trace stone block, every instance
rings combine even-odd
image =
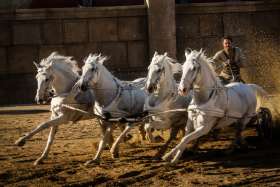
[[[143,40],[147,38],[147,22],[145,18],[143,17],[123,17],[118,19],[118,32],[119,40],[129,41],[130,40]]]
[[[129,67],[129,65],[127,61],[127,44],[124,42],[106,42],[102,43],[99,43],[97,47],[97,52],[107,56],[111,58],[106,62],[105,61],[105,66],[108,67],[109,70],[115,70],[119,71],[123,69],[128,69]]]
[[[32,23],[31,22],[27,23],[15,23],[13,26],[13,42],[15,45],[20,44],[41,44],[40,24],[36,23]]]
[[[45,46],[41,46],[39,49],[39,60],[44,59],[42,58],[47,58],[51,53],[56,51],[57,52],[62,55],[66,55],[66,53],[65,46],[59,45],[47,45]]]
[[[19,104],[34,103],[34,96],[35,98],[37,84],[35,78],[35,74],[20,74],[16,75],[10,76],[8,78],[0,80],[0,83],[3,89],[1,89],[0,94],[0,104]]]
[[[148,52],[148,48],[146,43],[144,42],[138,41],[134,41],[136,42],[128,42],[128,61],[129,67],[134,68],[140,68],[147,67],[149,63]]]
[[[78,63],[80,68],[81,67],[84,65],[84,61],[88,56],[91,53],[97,53],[97,44],[93,43],[89,43],[87,44],[77,44],[69,45],[65,46],[66,50],[66,54],[69,56],[73,56],[73,57]]]
[[[218,14],[210,14],[208,15],[201,15],[200,18],[200,35],[203,36],[222,36],[223,34],[222,16]]]
[[[254,27],[254,31],[256,35],[260,34],[264,35],[268,35],[272,34],[279,35],[280,31],[280,15],[279,11],[270,11],[268,12],[257,12],[252,15],[252,18]]]
[[[0,46],[6,46],[11,44],[11,32],[12,34],[10,24],[6,22],[1,22],[0,25]]]
[[[33,46],[13,46],[8,49],[8,61],[9,73],[14,74],[21,73],[19,74],[26,73],[30,73],[35,72],[36,69],[33,64],[33,61],[37,61],[38,63],[38,51],[37,47]]]
[[[248,35],[252,34],[253,30],[253,25],[251,17],[251,14],[245,13],[227,13],[229,14],[224,14],[223,16],[224,34],[226,35],[235,36]]]
[[[197,37],[200,35],[199,20],[199,16],[195,15],[177,15],[177,23],[176,21],[177,28],[176,30],[177,34],[177,38],[184,38],[188,37],[192,38],[193,37]]]
[[[7,53],[6,48],[2,47],[0,47],[0,60],[1,58],[0,65],[0,74],[4,74],[8,72],[7,59]]]
[[[198,37],[196,38],[177,38],[177,58],[179,62],[184,62],[185,60],[185,49],[187,48],[191,48],[192,50],[196,49],[194,50],[200,50],[200,49],[202,46],[202,39]]]
[[[43,24],[43,40],[44,44],[61,44],[63,43],[63,39],[62,24],[60,21],[49,21],[44,23]]]
[[[67,43],[78,43],[87,42],[88,40],[88,26],[87,21],[83,21],[79,20],[79,21],[72,20],[68,20],[64,22],[64,42]]]
[[[203,38],[202,39],[202,44],[201,48],[205,50],[207,57],[211,57],[215,55],[215,53],[223,48],[222,44],[221,39],[220,37],[205,37]]]
[[[116,41],[118,40],[117,31],[117,19],[115,18],[102,18],[98,19],[94,19],[89,22],[89,32],[90,40],[91,42],[102,41]]]

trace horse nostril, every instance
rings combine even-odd
[[[184,89],[181,91],[186,92],[186,88],[182,88]]]
[[[152,93],[153,91],[153,87],[149,87],[148,90],[149,93]]]
[[[82,91],[86,91],[87,90],[87,86],[83,84],[82,83],[81,88]]]
[[[43,103],[43,99],[39,99],[38,101],[39,103]]]

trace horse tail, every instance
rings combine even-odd
[[[263,100],[268,98],[268,92],[264,90],[261,86],[254,84],[248,84],[251,89],[253,90],[256,95],[257,100],[257,104],[256,111],[258,111],[263,103]]]

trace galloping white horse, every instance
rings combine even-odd
[[[51,127],[51,128],[47,142],[47,144],[42,154],[34,163],[34,166],[42,162],[47,156],[49,152],[59,125],[70,121],[75,122],[82,119],[87,119],[92,118],[92,116],[62,107],[64,103],[68,104],[80,109],[88,111],[93,111],[94,96],[92,92],[90,91],[85,92],[78,95],[71,92],[72,87],[79,78],[78,70],[80,71],[75,61],[70,58],[72,57],[67,57],[59,55],[55,52],[47,58],[42,60],[40,64],[34,63],[37,68],[37,73],[36,77],[38,86],[36,95],[35,99],[37,103],[40,103],[47,99],[45,94],[49,92],[49,89],[53,89],[55,96],[51,101],[51,115],[49,120],[39,125],[33,130],[17,140],[15,144],[19,146],[23,146],[26,140],[30,138],[39,132],[47,128]],[[75,97],[79,98],[76,101]]]
[[[95,95],[95,112],[97,115],[104,116],[108,118],[117,118],[136,117],[143,112],[143,108],[145,100],[146,95],[145,91],[141,89],[137,86],[134,86],[133,81],[131,84],[127,84],[113,76],[103,65],[103,62],[108,58],[103,56],[94,54],[90,54],[86,60],[84,65],[82,68],[82,75],[76,86],[81,88],[82,92],[88,90],[88,88],[93,88]],[[95,157],[91,160],[86,163],[88,164],[97,160],[98,160],[104,147],[108,140],[108,135],[112,133],[112,123],[104,121],[102,123],[107,127],[105,134],[102,140],[100,141],[98,151]],[[111,151],[113,157],[116,157],[116,148],[120,141],[132,126],[129,122],[125,129],[122,133],[114,143],[110,151]],[[137,83],[140,81],[136,81],[136,85]]]
[[[190,52],[185,51],[186,60],[183,66],[183,73],[179,87],[179,93],[183,95],[187,94],[192,89],[194,93],[192,101],[188,108],[188,120],[186,130],[186,134],[178,145],[163,157],[163,160],[170,161],[173,163],[179,162],[178,161],[189,142],[198,138],[208,133],[211,129],[224,127],[235,123],[240,125],[239,131],[236,135],[240,143],[242,143],[242,131],[253,116],[255,116],[261,101],[262,97],[266,96],[267,94],[262,88],[254,84],[232,83],[224,87],[218,79],[215,73],[201,49],[200,52],[194,50]]]
[[[174,78],[174,74],[180,72],[182,68],[181,65],[171,58],[167,56],[167,52],[166,54],[160,56],[156,51],[151,62],[148,68],[148,73],[146,85],[146,90],[150,93],[145,102],[144,110],[149,112],[149,114],[155,114],[155,116],[152,116],[150,123],[145,124],[145,130],[151,134],[150,130],[155,129],[159,130],[162,129],[171,129],[169,138],[165,144],[160,150],[157,154],[157,156],[161,156],[165,152],[169,145],[176,137],[180,129],[183,130],[185,129],[187,118],[187,111],[176,111],[176,109],[187,109],[191,99],[190,93],[188,96],[180,96],[177,91],[178,90],[178,86]],[[174,110],[174,112],[166,113],[159,115],[156,114],[169,110]],[[152,137],[148,137],[149,141],[153,141]]]

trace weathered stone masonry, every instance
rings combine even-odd
[[[173,1],[146,0],[146,5],[138,6],[82,8],[48,9],[24,9],[12,11],[0,11],[0,82],[1,86],[0,95],[0,104],[31,103],[36,92],[35,71],[32,61],[36,61],[47,56],[53,51],[57,51],[65,55],[72,55],[82,66],[82,60],[91,52],[100,52],[111,57],[106,65],[117,76],[124,79],[130,79],[145,75],[148,62],[156,49],[160,52],[167,51],[172,57],[176,57],[182,63],[184,59],[184,48],[189,47],[196,49],[204,48],[209,56],[213,55],[220,47],[220,37],[226,34],[232,35],[237,45],[243,49],[251,66],[242,72],[246,80],[250,82],[255,82],[263,86],[268,86],[269,92],[278,92],[280,83],[278,76],[280,63],[280,50],[279,46],[280,40],[280,3],[242,2],[233,4],[226,3],[175,5]]]

